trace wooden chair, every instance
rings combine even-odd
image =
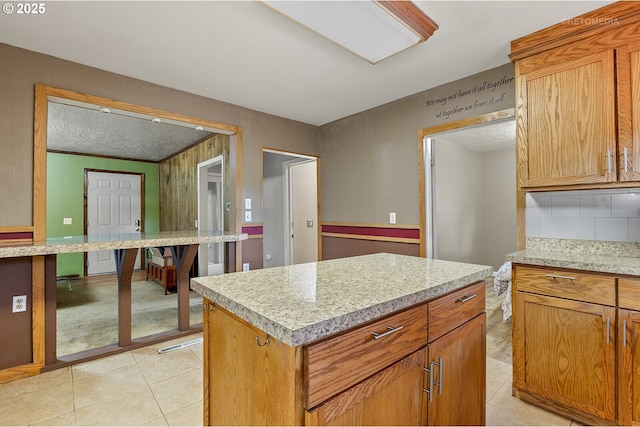
[[[150,280],[158,284],[164,288],[164,294],[167,295],[169,291],[175,289],[177,285],[177,274],[170,251],[165,250],[164,256],[158,248],[148,248],[149,257],[147,258],[146,281]]]

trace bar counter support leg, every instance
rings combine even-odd
[[[128,249],[115,249],[114,251],[118,281],[118,313],[119,325],[118,330],[119,338],[118,343],[120,347],[131,346],[131,324],[132,318],[131,309],[132,305],[131,298],[131,285],[132,275],[139,248],[130,248]]]
[[[199,244],[191,244],[189,245],[176,245],[170,247],[176,268],[177,276],[178,310],[178,330],[182,332],[190,329],[189,316],[189,273],[193,265],[196,254],[198,250]]]

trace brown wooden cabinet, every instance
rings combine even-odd
[[[640,41],[625,45],[616,49],[616,61],[618,96],[619,148],[620,180],[625,181],[640,181]]]
[[[616,180],[615,79],[614,50],[608,50],[587,56],[580,55],[558,63],[554,51],[526,59],[518,67],[518,99],[523,115],[519,122],[519,140],[523,156],[521,176],[523,186],[530,187],[611,182]]]
[[[356,425],[399,425],[412,426],[425,425],[425,413],[422,409],[424,394],[422,387],[426,349],[423,348],[356,385],[339,394],[333,398],[306,413],[306,425],[314,426],[333,425],[341,426]]]
[[[618,423],[622,425],[640,425],[640,280],[636,279],[622,278],[618,282],[618,332]]]
[[[424,389],[429,391],[426,396],[427,418],[427,425],[433,426],[472,425],[485,425],[486,415],[486,315],[483,313],[475,318],[429,344],[427,361],[424,365],[428,370],[424,380]]]
[[[303,346],[293,348],[264,333],[231,313],[205,300],[204,334],[205,338],[205,425],[481,425],[485,423],[486,342],[485,283],[478,282],[444,296],[340,334]]]
[[[546,408],[590,424],[612,424],[625,425],[640,424],[640,279],[568,270],[515,265],[513,270],[514,286],[513,349],[514,389],[517,396]]]
[[[638,110],[640,79],[640,22],[640,5],[620,1],[627,4],[615,4],[513,41],[511,57],[516,66],[516,98],[518,186],[526,190],[578,188],[623,187],[640,180],[640,114]]]

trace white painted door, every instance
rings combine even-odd
[[[88,172],[87,201],[87,235],[92,236],[110,234],[124,234],[141,232],[141,176],[136,174],[124,174],[105,172]],[[88,274],[112,273],[116,271],[116,267],[113,250],[95,251],[87,253],[88,265]],[[139,252],[134,269],[140,269],[140,254]]]
[[[310,161],[289,166],[291,219],[292,227],[292,259],[294,264],[318,261],[317,202],[317,161]]]
[[[198,164],[198,186],[199,190],[198,201],[198,230],[210,233],[223,233],[224,227],[224,197],[223,190],[224,160],[223,156],[219,156]],[[200,276],[210,276],[224,273],[224,243],[200,244],[198,255],[198,270]]]

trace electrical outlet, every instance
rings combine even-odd
[[[19,296],[13,296],[13,302],[12,311],[13,313],[26,311],[27,300],[27,296],[25,295],[21,295]]]
[[[396,224],[396,214],[395,212],[391,212],[389,215],[389,223],[392,224]]]
[[[243,271],[248,271],[250,270],[249,263],[243,263],[242,267]]]
[[[251,222],[252,220],[252,218],[251,211],[245,211],[245,222]]]
[[[63,218],[63,225],[72,225],[72,218]]]

